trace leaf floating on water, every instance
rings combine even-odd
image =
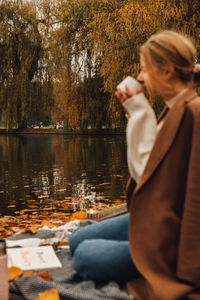
[[[58,189],[57,192],[62,192],[66,191],[65,187],[64,189]]]
[[[14,267],[9,267],[8,269],[9,277],[9,281],[15,279],[19,278],[22,274],[23,272],[20,268],[13,266]]]
[[[57,290],[55,289],[49,289],[51,290],[47,290],[43,292],[41,292],[38,294],[38,298],[33,299],[36,300],[60,300],[59,294]]]
[[[98,184],[97,186],[110,185],[110,182],[106,182],[104,183]]]
[[[42,195],[38,196],[38,199],[47,198],[49,198],[49,195]]]

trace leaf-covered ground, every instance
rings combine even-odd
[[[15,211],[15,216],[6,216],[0,217],[0,237],[3,238],[10,236],[17,232],[28,232],[36,233],[40,227],[41,228],[46,225],[50,228],[55,226],[59,226],[69,221],[77,219],[80,220],[85,218],[87,212],[93,209],[94,213],[123,203],[123,199],[116,200],[113,204],[108,204],[100,202],[95,202],[95,206],[87,199],[84,201],[88,201],[87,210],[81,211],[73,212],[74,203],[71,202],[71,197],[66,197],[67,199],[57,201],[53,201],[53,203],[48,203],[42,207],[34,200],[32,205],[29,205],[29,208],[19,211]]]

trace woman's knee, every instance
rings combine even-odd
[[[72,258],[72,265],[79,275],[85,279],[90,279],[94,277],[92,273],[91,275],[91,267],[93,267],[93,263],[91,258],[96,254],[92,253],[91,252],[90,246],[91,244],[91,240],[85,240],[79,244],[76,249]]]
[[[78,245],[84,241],[85,240],[94,239],[98,239],[119,240],[117,241],[124,240],[128,240],[128,231],[129,213],[123,215],[106,220],[90,225],[83,227],[80,228],[75,231],[70,235],[69,239],[69,243],[70,249],[72,253],[73,254]]]

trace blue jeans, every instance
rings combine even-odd
[[[128,237],[128,233],[129,213],[109,219],[90,225],[80,228],[73,232],[69,238],[69,243],[71,251],[73,255],[72,261],[74,269],[85,279],[90,279],[98,281],[111,281],[124,282],[139,277],[139,273],[133,263],[130,255]]]

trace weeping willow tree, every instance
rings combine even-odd
[[[49,33],[49,49],[51,61],[51,74],[54,84],[55,102],[56,110],[60,112],[64,117],[66,127],[74,129],[84,129],[89,127],[96,128],[100,128],[106,124],[106,112],[108,105],[108,94],[104,90],[103,78],[100,75],[98,66],[94,60],[95,54],[93,50],[93,46],[90,39],[90,32],[88,26],[89,21],[91,20],[93,15],[92,6],[95,2],[91,0],[73,0],[71,1],[56,1],[49,3],[44,0],[45,8],[49,5],[49,11],[51,11],[51,21],[53,25]]]
[[[95,46],[96,52],[101,63],[100,73],[104,80],[104,89],[110,93],[109,113],[110,118],[114,124],[123,124],[124,121],[122,111],[116,104],[114,93],[117,83],[121,81],[125,76],[130,75],[137,77],[139,70],[139,47],[147,40],[149,36],[158,31],[168,29],[180,31],[192,37],[199,50],[200,22],[200,14],[198,13],[200,9],[200,3],[198,0],[190,1],[174,1],[152,0],[141,1],[137,0],[133,1],[129,0],[125,1],[106,0],[98,1],[98,8],[94,12],[94,17],[88,25],[91,33],[90,36]],[[162,101],[156,103],[152,103],[158,115],[163,106]]]
[[[27,126],[27,121],[31,114],[43,111],[52,106],[52,87],[48,73],[47,62],[43,48],[41,37],[41,35],[38,29],[38,23],[36,11],[31,3],[17,3],[14,1],[2,1],[0,8],[0,112],[3,114],[6,121],[6,128],[8,129],[13,127],[22,128]]]
[[[28,119],[33,115],[41,114],[42,112],[49,113],[53,102],[53,95],[55,100],[54,112],[65,120],[66,127],[76,129],[110,127],[124,127],[126,122],[121,106],[114,96],[115,87],[127,74],[137,78],[139,71],[139,48],[152,33],[165,29],[172,29],[180,31],[189,35],[193,38],[199,53],[200,19],[200,0],[146,0],[142,1],[138,0],[45,0],[29,2],[2,0],[0,7],[0,110],[6,117],[7,128],[14,126],[25,127]],[[163,105],[163,101],[151,102],[158,115]]]
[[[109,126],[124,126],[125,122],[123,111],[114,96],[115,87],[122,78],[130,74],[136,77],[139,71],[139,47],[151,34],[159,30],[172,28],[176,30],[180,30],[194,37],[197,45],[198,41],[199,17],[196,13],[199,5],[198,1],[192,1],[192,6],[189,1],[178,1],[148,0],[144,1],[116,0],[74,0],[50,1],[43,1],[46,12],[46,19],[57,25],[50,28],[48,41],[51,64],[51,73],[54,83],[55,102],[57,111],[61,113],[65,120],[67,127],[76,129],[80,128]],[[162,109],[163,102],[152,103],[157,113]]]

